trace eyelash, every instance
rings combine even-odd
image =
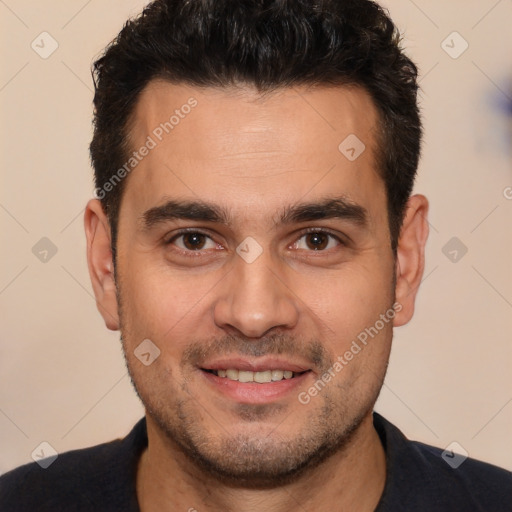
[[[298,241],[304,236],[308,234],[317,233],[327,235],[334,239],[342,246],[347,246],[346,242],[337,235],[330,231],[324,228],[307,228],[301,231],[296,241]],[[207,237],[211,240],[213,240],[209,234],[194,228],[185,228],[180,230],[169,239],[165,241],[165,245],[172,245],[173,242],[181,236],[188,234],[198,234]],[[193,251],[189,250],[186,251],[175,247],[175,250],[186,257],[190,257],[194,258],[200,256],[202,250]],[[307,251],[307,252],[316,253],[316,251]],[[329,251],[319,251],[320,253]]]

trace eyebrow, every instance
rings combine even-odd
[[[361,227],[366,227],[368,223],[368,213],[367,209],[343,197],[333,197],[308,203],[302,203],[285,207],[276,221],[274,217],[274,225],[299,223],[319,220],[338,219],[349,221]],[[223,207],[203,201],[186,201],[170,200],[159,206],[153,207],[144,212],[141,217],[143,229],[148,231],[158,224],[173,220],[187,220],[223,224],[229,226],[233,224],[232,215]]]
[[[286,224],[306,222],[318,220],[337,219],[346,220],[362,227],[367,226],[369,217],[367,209],[345,198],[341,197],[339,198],[328,198],[316,202],[299,204],[284,209],[279,222],[282,224]]]

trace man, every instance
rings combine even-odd
[[[411,193],[419,159],[421,128],[417,104],[417,68],[402,52],[394,25],[381,8],[369,0],[324,1],[156,0],[126,26],[95,65],[95,131],[91,146],[97,197],[88,203],[85,215],[89,269],[98,307],[109,329],[119,330],[129,372],[147,413],[126,439],[60,455],[45,471],[35,464],[21,467],[0,478],[0,510],[245,511],[261,510],[434,511],[512,511],[512,475],[504,470],[468,458],[456,470],[444,462],[439,449],[406,440],[399,430],[373,411],[386,371],[394,328],[410,321],[424,266],[428,205],[426,197]]]

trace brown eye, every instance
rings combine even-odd
[[[183,235],[183,244],[187,249],[192,250],[198,250],[203,248],[205,244],[206,240],[205,235],[198,233],[192,233]]]
[[[189,232],[183,232],[174,237],[167,243],[172,244],[184,251],[193,251],[197,252],[206,249],[213,249],[217,247],[215,243],[208,235],[198,232],[191,231]]]
[[[340,240],[335,236],[327,232],[319,231],[310,231],[310,232],[303,234],[294,245],[294,249],[297,249],[313,251],[323,251],[334,247],[341,244]]]
[[[321,233],[312,233],[307,235],[306,236],[306,243],[309,248],[315,250],[320,250],[324,249],[328,245],[329,239],[328,235]]]

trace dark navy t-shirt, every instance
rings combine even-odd
[[[62,453],[46,470],[34,462],[15,469],[0,477],[0,512],[139,512],[135,486],[137,465],[141,454],[147,445],[146,421],[143,417],[126,438],[89,448]],[[409,441],[398,429],[378,414],[374,412],[374,424],[385,449],[387,472],[385,488],[375,512],[512,512],[512,473],[500,468],[468,458],[454,470],[442,457],[442,450],[421,443]]]

